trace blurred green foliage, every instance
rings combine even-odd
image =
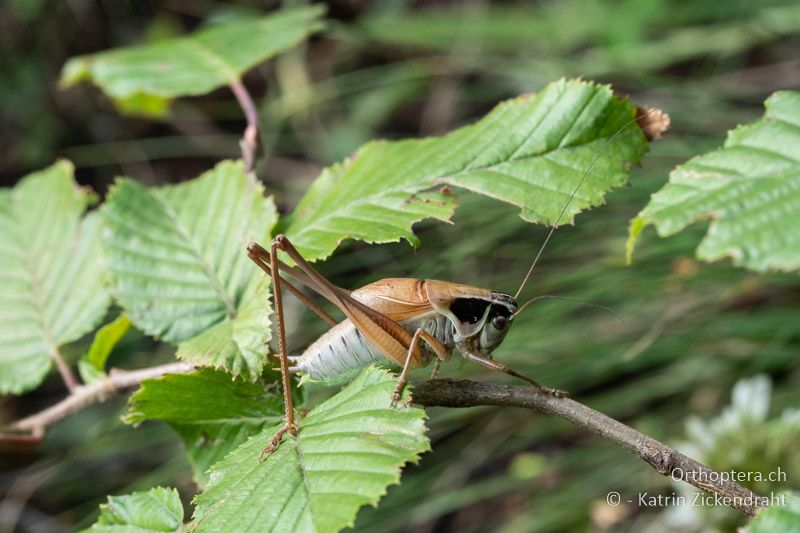
[[[107,503],[100,505],[100,515],[97,521],[88,531],[97,531],[105,533],[110,533],[131,531],[168,532],[178,531],[183,523],[183,511],[182,504],[177,490],[161,487],[157,487],[146,492],[136,492],[130,495],[120,496],[110,496]]]
[[[575,1],[520,4],[468,3],[330,2],[331,29],[298,50],[252,72],[244,81],[261,101],[266,161],[258,171],[286,213],[323,166],[348,155],[365,140],[445,132],[484,112],[505,96],[536,90],[551,79],[579,75],[614,84],[617,90],[672,114],[673,130],[653,148],[627,188],[609,194],[606,206],[577,217],[575,226],[557,230],[526,294],[556,294],[610,307],[617,315],[560,301],[545,301],[527,309],[495,355],[501,361],[659,439],[675,444],[686,440],[685,421],[695,415],[707,420],[722,412],[735,382],[763,372],[774,384],[769,417],[800,405],[798,351],[800,344],[800,283],[795,274],[755,274],[723,264],[697,264],[692,255],[706,228],[702,224],[664,240],[645,230],[633,266],[623,266],[628,221],[664,183],[673,166],[720,144],[727,129],[762,115],[762,102],[772,91],[800,86],[800,24],[795,1]],[[76,163],[78,180],[104,194],[116,174],[135,176],[146,185],[174,183],[208,170],[219,157],[237,156],[243,121],[237,103],[225,89],[201,98],[176,101],[169,116],[158,122],[121,117],[107,99],[91,86],[57,91],[58,73],[68,57],[141,41],[144,35],[174,34],[199,27],[205,20],[264,11],[264,4],[244,0],[233,3],[6,2],[0,9],[0,136],[2,185],[11,185],[21,176],[64,155]],[[608,527],[620,530],[668,527],[668,509],[605,505],[606,494],[613,490],[634,501],[639,492],[671,494],[675,487],[626,452],[586,435],[561,421],[519,409],[430,410],[432,449],[375,508],[362,510],[356,527],[363,530],[564,531]],[[196,492],[179,437],[163,424],[147,422],[134,429],[117,422],[124,400],[116,398],[60,422],[37,448],[5,446],[0,454],[0,528],[64,531],[91,524],[107,494],[123,494],[160,485],[177,486],[185,503]],[[422,247],[348,245],[319,268],[340,286],[351,287],[388,276],[436,277],[513,292],[543,239],[545,230],[520,221],[516,209],[463,193],[453,227],[428,223],[418,226]],[[110,355],[110,366],[146,366],[170,359],[173,350],[131,330]],[[36,392],[0,403],[0,421],[17,418],[63,398],[63,386],[54,375]],[[298,306],[289,310],[291,348],[302,348],[326,327]],[[443,368],[444,375],[504,381],[455,360]],[[91,338],[65,351],[72,362],[86,352]],[[800,479],[789,479],[763,490],[800,489]],[[752,430],[738,433],[743,455],[754,440]],[[745,470],[762,466],[745,461],[736,467]]]
[[[691,416],[686,425],[688,440],[677,445],[682,452],[706,464],[724,465],[725,474],[759,494],[772,496],[778,493],[773,490],[776,485],[800,478],[800,456],[797,452],[796,444],[800,438],[800,408],[787,408],[773,417],[768,417],[772,394],[771,380],[763,374],[740,380],[733,387],[731,402],[719,415],[707,421]],[[671,524],[697,528],[708,524],[723,529],[735,528],[740,518],[735,510],[716,506],[684,506],[669,510]],[[693,501],[696,489],[676,480],[675,491]],[[774,505],[788,505],[788,497],[785,502],[775,497]]]
[[[763,118],[730,130],[722,147],[695,157],[675,168],[670,174],[669,183],[652,196],[646,207],[631,221],[627,255],[630,260],[636,239],[646,225],[654,224],[660,236],[669,236],[698,221],[711,220],[708,233],[697,249],[695,256],[709,262],[731,257],[734,265],[758,271],[777,270],[796,271],[800,266],[800,206],[795,191],[800,189],[800,91],[778,91],[765,100],[766,111]]]

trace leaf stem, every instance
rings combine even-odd
[[[247,125],[240,143],[241,150],[246,172],[249,174],[254,174],[256,154],[258,146],[259,126],[259,119],[257,109],[254,102],[246,88],[240,79],[236,79],[230,83],[230,87],[245,115]]]
[[[112,369],[106,378],[84,385],[77,385],[68,396],[56,404],[30,416],[13,423],[6,428],[7,432],[0,434],[0,440],[16,442],[36,442],[42,439],[47,427],[76,412],[92,404],[103,401],[110,396],[139,385],[143,380],[159,377],[165,374],[188,373],[194,369],[193,365],[183,362],[176,362],[158,366],[135,370],[124,370]]]
[[[768,497],[760,496],[699,462],[656,440],[635,430],[624,424],[569,398],[545,394],[529,387],[494,384],[464,380],[439,379],[413,382],[413,397],[415,403],[425,406],[464,407],[485,405],[498,406],[512,406],[538,410],[558,416],[582,428],[592,432],[632,452],[651,466],[660,474],[685,481],[696,487],[712,493],[724,504],[737,509],[747,515],[754,516],[760,508],[766,507],[769,502]]]
[[[75,391],[80,385],[80,384],[70,367],[62,355],[57,349],[53,349],[51,355],[66,386],[71,393]]]

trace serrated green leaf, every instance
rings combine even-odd
[[[185,374],[168,374],[159,378],[144,380],[140,388],[129,400],[129,411],[125,418],[125,423],[137,423],[151,418],[177,424],[210,425],[237,423],[242,419],[257,423],[274,422],[283,415],[282,402],[276,394],[275,384],[252,383],[240,379],[232,379],[230,375],[213,369],[203,369]]]
[[[764,118],[730,131],[722,149],[698,156],[675,168],[670,174],[669,183],[653,196],[648,204],[632,222],[628,250],[629,261],[638,235],[646,225],[653,224],[661,237],[672,235],[698,220],[712,219],[709,230],[696,252],[698,258],[708,261],[731,257],[736,265],[759,271],[770,270],[797,270],[800,266],[800,92],[787,92],[774,93],[765,103],[766,111]]]
[[[236,316],[230,320],[223,321],[195,337],[182,343],[178,349],[176,357],[199,365],[223,368],[234,375],[248,375],[253,379],[261,374],[268,349],[266,345],[270,337],[270,278],[255,276],[253,280],[254,288],[246,293]]]
[[[112,290],[133,323],[147,333],[181,345],[177,353],[180,357],[195,364],[217,367],[255,379],[262,373],[266,342],[270,339],[268,285],[252,266],[245,252],[247,242],[267,240],[277,217],[273,199],[263,197],[263,185],[245,174],[242,163],[226,161],[191,182],[150,190],[129,179],[118,180],[102,210],[105,229],[103,242],[112,280]]]
[[[221,459],[251,436],[260,432],[264,426],[276,424],[283,415],[283,406],[275,382],[266,385],[261,382],[252,383],[239,379],[232,380],[229,374],[209,369],[203,369],[189,374],[167,375],[157,379],[145,380],[139,390],[129,400],[130,409],[124,420],[128,423],[137,423],[149,419],[166,421],[179,433],[184,441],[195,479],[203,485],[207,480],[207,471],[210,465]]]
[[[107,324],[98,330],[86,356],[85,360],[99,372],[104,372],[106,362],[112,351],[117,344],[127,332],[131,325],[130,320],[123,314],[116,318],[113,322]]]
[[[62,86],[70,86],[85,80],[91,80],[116,101],[120,102],[123,110],[133,105],[136,112],[147,111],[164,112],[157,98],[166,99],[189,95],[202,95],[239,79],[242,74],[254,66],[298,44],[309,35],[321,29],[322,8],[315,6],[301,9],[282,10],[271,16],[254,19],[243,19],[203,29],[187,36],[72,58],[64,67],[61,76]]]
[[[397,381],[387,372],[370,366],[341,392],[312,410],[302,422],[297,438],[285,437],[279,448],[262,463],[258,462],[259,453],[279,426],[270,427],[238,448],[212,468],[211,479],[205,491],[196,497],[195,521],[196,531],[245,530],[254,527],[264,531],[310,531],[333,532],[353,524],[357,509],[366,504],[375,504],[385,492],[387,486],[398,482],[401,466],[429,448],[428,440],[424,435],[424,411],[416,408],[393,409],[388,406]]]
[[[286,233],[307,259],[314,260],[328,256],[344,238],[352,238],[372,242],[391,242],[403,238],[416,243],[411,224],[424,218],[449,219],[456,204],[449,195],[425,191],[439,185],[459,186],[518,206],[525,221],[554,224],[584,174],[586,179],[558,223],[570,223],[577,212],[602,203],[605,192],[626,182],[628,165],[638,162],[647,146],[644,136],[633,120],[635,109],[629,102],[615,97],[609,87],[587,82],[562,80],[549,85],[535,96],[524,96],[502,103],[476,124],[458,129],[443,137],[367,144],[351,159],[327,169],[311,187],[292,214]]]
[[[21,393],[38,385],[51,367],[53,357],[61,346],[78,339],[92,329],[104,314],[109,303],[109,295],[103,284],[103,273],[100,257],[98,217],[94,215],[81,216],[95,197],[89,190],[78,187],[73,178],[73,166],[70,162],[61,161],[42,171],[28,175],[13,189],[0,189],[0,311],[0,393]]]
[[[770,506],[765,509],[761,510],[755,518],[749,522],[744,530],[748,533],[772,533],[776,532],[787,533],[800,533],[800,496],[796,493],[791,493],[787,492],[773,496]]]
[[[84,531],[115,533],[140,533],[151,532],[162,533],[179,531],[182,525],[184,513],[178,492],[173,488],[156,487],[148,491],[136,492],[129,495],[119,496],[108,496],[108,503],[100,505],[100,515],[96,523],[90,528]]]

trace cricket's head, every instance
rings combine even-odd
[[[501,344],[510,328],[513,316],[517,310],[517,302],[512,296],[502,293],[492,292],[490,299],[467,298],[456,299],[450,306],[450,311],[463,323],[468,322],[472,323],[470,335],[460,336],[457,328],[454,337],[457,348],[462,352],[469,352],[485,356],[490,354]]]

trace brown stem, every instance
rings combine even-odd
[[[696,487],[712,493],[723,503],[751,516],[769,504],[769,498],[758,495],[708,467],[668,446],[574,400],[528,387],[494,384],[464,380],[437,379],[415,382],[413,392],[414,402],[423,406],[468,407],[485,405],[518,407],[534,409],[558,416],[582,428],[595,433],[635,454],[661,474],[685,481]],[[77,388],[64,400],[36,414],[16,422],[6,428],[10,433],[0,434],[0,440],[21,442],[41,439],[47,427],[84,407],[103,400],[107,397],[138,385],[145,379],[155,378],[168,373],[186,373],[195,369],[191,364],[179,362],[138,370],[112,370],[106,378]]]
[[[70,393],[80,386],[78,381],[68,364],[58,350],[54,350],[51,355],[62,378]]]
[[[103,401],[109,396],[118,393],[136,386],[146,379],[159,377],[165,374],[187,373],[194,369],[192,364],[181,362],[177,362],[138,370],[122,370],[112,369],[106,378],[84,385],[75,387],[69,396],[58,403],[40,412],[13,423],[6,428],[7,433],[0,434],[0,440],[16,442],[36,441],[42,438],[47,427],[91,404]]]
[[[230,83],[230,87],[245,115],[247,123],[240,145],[241,150],[246,172],[250,174],[254,172],[256,155],[258,144],[258,134],[259,130],[258,125],[259,120],[258,113],[256,106],[243,83],[238,79]]]
[[[414,382],[413,395],[415,403],[426,406],[465,407],[484,405],[521,407],[538,410],[561,417],[582,428],[591,431],[612,442],[629,450],[653,467],[660,474],[684,481],[718,496],[721,502],[753,517],[760,508],[768,506],[769,498],[758,495],[695,460],[688,457],[660,442],[637,431],[616,420],[571,399],[541,392],[529,387],[494,384],[462,380],[440,379]]]

